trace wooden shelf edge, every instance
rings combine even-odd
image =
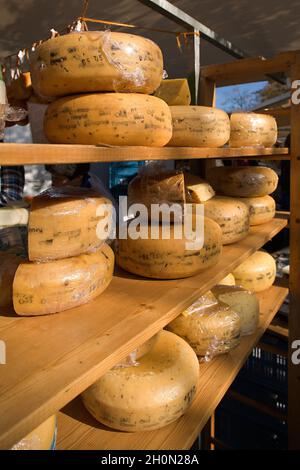
[[[49,164],[80,163],[129,161],[158,160],[204,159],[209,158],[243,158],[250,157],[262,159],[264,158],[273,159],[289,159],[289,148],[266,148],[256,147],[230,148],[226,147],[222,148],[168,147],[105,147],[86,145],[46,144],[28,144],[2,143],[0,147],[0,165],[16,165]]]
[[[216,284],[251,254],[262,246],[286,226],[286,221],[274,219],[268,223],[252,228],[248,237],[238,243],[225,247],[223,255],[219,262],[214,266],[193,277],[174,281],[157,281],[139,278],[123,273],[117,274],[108,289],[96,300],[81,307],[54,315],[26,318],[7,316],[0,316],[0,337],[6,342],[11,358],[3,368],[3,379],[0,385],[0,448],[8,448],[46,419],[64,406],[112,367],[177,316],[203,293]],[[40,353],[32,354],[32,343]],[[26,369],[23,364],[24,357],[30,357],[30,361],[26,359]]]
[[[107,428],[96,422],[84,408],[79,397],[62,410],[59,414],[58,423],[58,449],[63,450],[103,450],[182,450],[189,449],[222,399],[250,353],[261,337],[276,314],[288,293],[287,289],[274,286],[258,295],[261,306],[261,315],[259,328],[253,335],[243,337],[239,346],[228,354],[216,358],[206,364],[200,364],[200,381],[196,397],[191,407],[185,415],[177,421],[160,430],[151,432],[133,433],[118,432]]]

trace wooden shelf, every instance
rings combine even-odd
[[[58,423],[58,441],[57,448],[63,450],[71,449],[118,450],[154,450],[189,449],[201,431],[230,386],[249,354],[272,320],[288,293],[287,289],[273,286],[272,288],[259,294],[261,314],[259,327],[253,335],[242,338],[240,345],[228,354],[219,357],[206,364],[200,364],[200,381],[196,397],[191,407],[185,415],[177,421],[158,431],[135,433],[118,432],[103,426],[99,423],[86,411],[79,397],[65,407],[59,414]]]
[[[19,165],[42,164],[54,164],[96,162],[136,161],[149,160],[169,160],[192,159],[217,158],[267,158],[271,160],[278,159],[289,159],[289,148],[260,148],[256,147],[234,148],[215,148],[173,147],[101,147],[86,145],[42,144],[26,144],[2,143],[0,147],[0,165]]]
[[[1,367],[0,398],[0,448],[9,448],[16,442],[49,416],[64,406],[138,346],[166,325],[202,294],[218,282],[251,254],[263,245],[287,225],[285,220],[274,219],[268,223],[252,228],[248,237],[238,243],[224,247],[223,254],[217,265],[191,278],[171,281],[158,281],[135,277],[117,270],[110,286],[98,299],[84,306],[54,315],[35,317],[20,317],[10,312],[0,315],[0,339],[6,342],[7,354],[7,364]]]

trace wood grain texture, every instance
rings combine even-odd
[[[204,148],[182,147],[108,147],[85,145],[45,144],[28,144],[2,143],[0,147],[0,165],[19,165],[42,164],[56,164],[94,162],[142,161],[143,160],[173,160],[202,158],[243,158],[248,157],[277,159],[289,159],[289,148],[259,148],[255,147],[239,148]]]
[[[191,407],[184,416],[175,422],[157,431],[134,433],[119,432],[105,427],[99,423],[86,411],[81,402],[80,398],[76,399],[63,409],[59,415],[58,424],[58,449],[89,449],[130,450],[149,449],[154,450],[189,449],[205,425],[230,386],[249,354],[272,320],[288,293],[287,289],[274,286],[258,295],[260,302],[260,320],[259,327],[253,335],[243,337],[239,346],[228,354],[217,357],[207,364],[200,363],[200,380],[196,397]]]
[[[238,243],[225,247],[221,258],[217,265],[193,277],[181,280],[167,281],[158,281],[135,277],[120,271],[116,273],[110,286],[98,299],[81,307],[57,314],[38,317],[17,317],[10,313],[0,315],[0,338],[6,342],[7,352],[7,364],[1,367],[0,396],[0,448],[8,448],[47,418],[61,408],[95,381],[105,372],[176,317],[200,295],[209,289],[286,226],[286,220],[274,219],[268,223],[252,228],[248,237]]]

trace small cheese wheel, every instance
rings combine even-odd
[[[73,33],[52,38],[38,45],[30,58],[31,76],[34,89],[37,94],[52,97],[84,92],[103,91],[134,92],[150,94],[156,90],[161,82],[163,74],[163,58],[160,48],[150,40],[133,34],[105,31],[91,31],[87,32]]]
[[[50,188],[33,199],[29,218],[28,235],[28,255],[30,261],[43,261],[67,258],[98,249],[107,237],[98,229],[98,224],[104,227],[112,217],[112,202],[91,189],[67,187],[60,188]]]
[[[159,88],[155,91],[154,95],[163,100],[170,106],[178,105],[189,106],[191,102],[191,96],[189,87],[187,79],[166,79],[161,82]]]
[[[249,257],[240,265],[234,270],[233,274],[236,280],[236,284],[241,286],[248,290],[255,292],[259,292],[270,288],[274,282],[276,275],[276,264],[274,258],[268,253],[261,251],[257,251]]]
[[[170,106],[172,116],[173,128],[173,135],[168,145],[171,146],[204,147],[211,147],[215,148],[223,146],[229,140],[230,130],[229,117],[224,111],[213,107],[195,106]]]
[[[140,238],[136,239],[129,238],[125,239],[119,239],[116,244],[116,261],[119,266],[125,270],[131,273],[146,277],[160,279],[173,279],[189,277],[217,263],[220,257],[222,249],[221,239],[222,233],[220,228],[217,223],[210,219],[204,217],[204,246],[199,250],[191,250],[186,248],[186,243],[192,241],[186,239],[184,235],[177,239],[175,237],[177,228],[174,224],[170,226],[170,239],[162,239],[163,234],[161,225],[158,229],[158,239],[151,239],[150,227],[145,225],[145,231],[149,234],[147,239]],[[140,232],[144,231],[142,223]],[[183,226],[181,226],[182,232],[183,235]]]
[[[46,110],[44,124],[44,129],[47,139],[52,143],[79,144],[125,146],[153,146],[162,147],[168,143],[172,135],[172,122],[168,105],[162,100],[153,96],[137,94],[115,93],[104,93],[100,94],[94,94],[76,95],[65,97],[51,103]]]
[[[250,113],[232,113],[230,119],[230,138],[229,145],[233,147],[260,146],[271,147],[276,143],[277,137],[277,124],[275,118],[272,116],[264,114]]]
[[[20,315],[42,315],[59,312],[87,303],[102,293],[107,287],[111,281],[114,267],[114,253],[108,245],[103,244],[99,250],[93,253],[80,255],[76,257],[42,263],[21,263],[16,272],[13,287],[13,300],[15,312]]]
[[[247,205],[249,209],[250,219],[250,225],[253,226],[258,225],[269,222],[275,216],[276,206],[275,200],[271,196],[267,195],[266,196],[247,198],[242,198],[241,201]]]
[[[274,170],[267,167],[242,166],[238,167],[226,167],[222,166],[209,169],[207,174],[208,180],[216,191],[227,196],[240,197],[254,197],[265,196],[274,192],[277,187],[278,181],[278,177]]]
[[[205,295],[198,300],[182,314],[170,323],[167,328],[187,341],[195,351],[198,356],[205,356],[210,357],[227,352],[235,347],[239,344],[241,323],[239,315],[227,305],[219,303],[209,296]]]
[[[105,374],[82,394],[83,403],[90,413],[99,421],[105,425],[118,430],[131,432],[158,429],[174,421],[184,414],[194,398],[199,376],[199,365],[196,355],[187,343],[177,336],[167,331],[162,331],[150,352],[141,358],[138,365],[130,367],[113,369]]]
[[[13,282],[16,271],[19,265],[22,261],[21,257],[15,254],[11,253],[0,252],[0,307],[10,307],[13,303]]]
[[[222,242],[224,245],[236,242],[246,237],[249,232],[249,210],[247,206],[239,200],[227,197],[216,196],[204,203],[204,210],[205,216],[209,217],[220,225],[222,232]]]
[[[230,307],[239,315],[241,322],[241,335],[249,335],[255,332],[259,323],[259,315],[260,311],[259,306],[259,302],[255,294],[239,286],[231,286],[219,285],[212,288],[212,292],[218,300],[220,302],[224,303]]]
[[[158,337],[158,334],[153,336],[145,342],[139,346],[133,351],[131,352],[129,356],[128,356],[115,366],[116,367],[129,367],[127,366],[135,365],[139,359],[145,355],[151,350],[155,343]]]
[[[53,415],[41,424],[12,447],[11,450],[54,450],[56,443],[56,417],[57,416]]]
[[[230,273],[217,284],[219,285],[223,285],[234,286],[235,284],[235,279],[232,273]]]
[[[4,207],[0,207],[0,228],[2,227],[6,227],[20,225],[27,225],[28,221],[28,210],[26,207],[12,206],[8,206]]]

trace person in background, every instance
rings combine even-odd
[[[2,207],[12,203],[16,201],[22,200],[25,180],[24,179],[24,166],[0,166],[0,182],[1,186],[0,195],[0,207]]]

